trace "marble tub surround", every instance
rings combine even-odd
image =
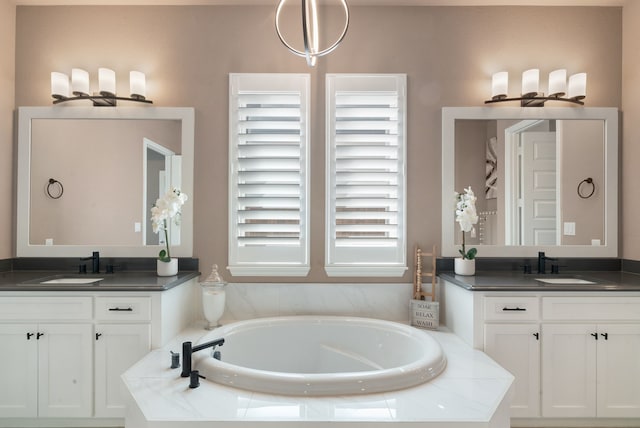
[[[509,426],[508,408],[513,377],[483,353],[472,349],[451,333],[440,331],[430,333],[442,346],[448,360],[447,368],[435,379],[425,384],[403,390],[384,393],[336,397],[294,397],[245,391],[202,380],[198,389],[188,389],[188,379],[180,378],[180,369],[170,369],[170,351],[179,352],[182,341],[189,340],[196,342],[207,332],[199,328],[189,328],[164,347],[153,351],[121,376],[128,391],[129,408],[124,427],[170,427],[175,428],[208,426],[217,421],[216,426],[253,427],[275,427],[330,426],[336,428],[374,424],[381,428],[394,427],[401,423],[404,428],[435,427],[468,428],[472,426],[505,428]]]
[[[277,316],[304,315],[339,315],[376,318],[392,321],[407,322],[409,315],[409,301],[412,297],[412,284],[330,283],[291,283],[285,284],[263,283],[231,283],[226,288],[226,307],[221,323],[226,324],[232,321]]]

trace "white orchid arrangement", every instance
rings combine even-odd
[[[169,222],[173,219],[175,226],[180,224],[181,211],[182,207],[189,197],[178,188],[172,188],[164,195],[156,200],[155,204],[151,209],[151,221],[154,234],[164,230],[166,249],[162,249],[159,253],[158,259],[164,262],[171,262],[169,232]]]
[[[465,232],[469,232],[473,230],[475,225],[478,221],[478,217],[475,206],[476,198],[470,186],[469,188],[464,189],[464,194],[455,192],[456,204],[456,220],[459,224],[462,232],[462,247],[459,251],[463,259],[473,260],[477,253],[477,248],[470,248],[467,252],[465,246]]]

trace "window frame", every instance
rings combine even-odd
[[[326,74],[326,149],[325,180],[326,184],[325,247],[325,270],[328,276],[369,277],[402,277],[407,270],[406,241],[406,206],[407,192],[406,175],[407,161],[406,156],[407,148],[406,127],[407,119],[407,74]],[[337,181],[336,164],[337,159],[335,138],[337,118],[336,107],[336,93],[341,92],[376,92],[392,90],[397,93],[398,122],[397,127],[398,164],[396,173],[397,187],[397,239],[392,251],[381,246],[370,248],[359,246],[345,246],[343,251],[339,251],[336,241],[337,222],[336,217],[336,205]]]
[[[310,270],[309,259],[310,250],[309,239],[309,150],[310,74],[278,73],[229,73],[229,192],[228,269],[233,276],[306,276]],[[300,191],[299,246],[292,247],[269,245],[257,245],[249,249],[239,243],[239,188],[240,115],[238,97],[241,92],[272,93],[288,93],[299,92],[300,96]]]

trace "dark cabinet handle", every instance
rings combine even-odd
[[[505,311],[526,311],[526,308],[515,307],[515,308],[504,307],[502,310]]]
[[[98,340],[101,335],[102,337],[102,333],[96,333],[95,336],[96,341]]]
[[[598,341],[598,334],[596,333],[591,333],[590,335],[594,337],[596,341],[597,339]]]
[[[537,332],[532,334],[534,335],[532,336],[534,336],[536,340],[539,340],[539,333]]]
[[[34,333],[31,333],[29,332],[25,335],[27,336],[27,340],[30,340],[31,337],[34,336]]]
[[[107,310],[112,311],[122,311],[131,312],[134,310],[130,307],[126,308],[122,308],[117,307],[113,308],[110,308]]]
[[[601,336],[605,339],[603,340],[608,340],[608,333],[601,333]]]
[[[44,333],[42,333],[38,332],[36,336],[36,339],[39,340],[41,336],[44,336]]]

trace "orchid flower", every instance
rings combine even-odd
[[[176,188],[172,188],[164,195],[156,200],[155,204],[151,209],[151,220],[153,232],[158,233],[164,230],[166,249],[162,249],[159,254],[159,260],[166,262],[171,261],[170,250],[169,230],[168,223],[173,219],[175,225],[180,225],[181,208],[188,199],[187,195]]]
[[[463,259],[474,259],[477,253],[477,248],[472,248],[466,251],[465,246],[465,232],[470,232],[475,228],[472,226],[478,222],[478,217],[475,205],[477,199],[474,194],[470,186],[464,189],[464,193],[455,192],[456,203],[455,208],[456,220],[459,224],[462,232],[462,247],[459,251]]]

